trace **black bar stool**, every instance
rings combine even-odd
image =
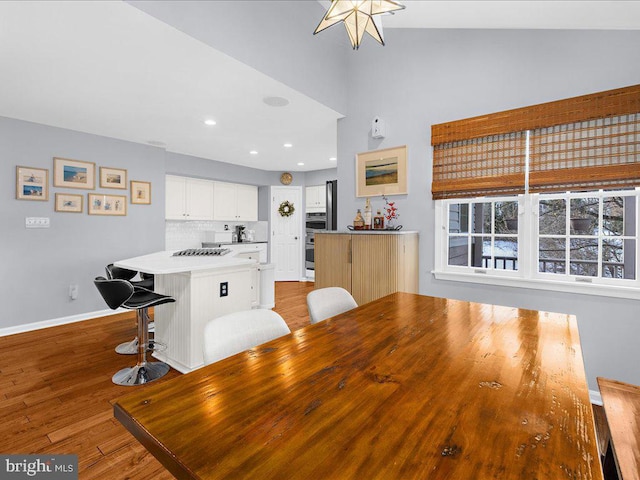
[[[162,377],[169,371],[169,366],[163,362],[147,362],[146,353],[149,346],[148,327],[149,319],[148,308],[166,303],[176,302],[174,298],[153,292],[140,287],[134,287],[129,281],[120,279],[107,279],[103,277],[97,277],[93,282],[109,307],[114,310],[121,307],[136,311],[137,319],[138,342],[137,349],[137,362],[135,366],[118,371],[112,378],[113,383],[126,386],[137,385],[147,383]]]
[[[106,275],[106,279],[120,279],[129,281],[134,287],[141,287],[152,291],[154,288],[154,275],[140,273],[142,280],[138,281],[131,281],[138,273],[137,271],[114,266],[112,262],[105,267]],[[135,337],[132,341],[119,344],[115,349],[116,353],[127,355],[137,354],[138,348],[138,337]],[[152,321],[149,325],[152,332],[154,332],[153,323]]]

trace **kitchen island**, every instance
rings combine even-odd
[[[203,366],[202,343],[204,326],[209,320],[232,312],[250,309],[257,304],[259,296],[259,276],[257,272],[258,264],[255,260],[228,255],[218,256],[173,256],[173,252],[164,251],[114,262],[115,266],[155,275],[155,292],[174,297],[176,302],[155,309],[155,341],[159,348],[152,355],[184,374]]]

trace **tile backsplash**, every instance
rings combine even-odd
[[[255,241],[268,241],[268,222],[264,221],[252,222],[230,222],[208,221],[175,221],[167,220],[165,227],[165,250],[180,250],[190,248],[201,248],[203,242],[210,241],[210,231],[223,231],[226,224],[233,232],[235,225],[245,225],[248,230],[255,230]]]

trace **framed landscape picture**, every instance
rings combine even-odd
[[[21,166],[16,166],[16,199],[25,200],[30,200],[47,201],[49,197],[49,190],[48,179],[49,171],[45,169]]]
[[[84,199],[83,195],[74,194],[56,193],[55,196],[55,211],[58,212],[83,213],[83,201]]]
[[[151,204],[151,182],[137,181],[132,180],[131,183],[130,194],[131,204]]]
[[[93,215],[120,216],[125,216],[127,209],[127,199],[125,195],[93,194],[88,194],[88,214]]]
[[[61,158],[54,158],[54,165],[53,184],[57,187],[62,187],[84,189],[95,189],[95,164],[90,162]]]
[[[127,189],[127,169],[120,169],[105,167],[100,167],[100,187],[102,188]]]
[[[400,146],[381,150],[360,153],[356,155],[356,197],[364,197],[386,195],[398,195],[407,193],[407,146]]]

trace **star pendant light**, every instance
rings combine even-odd
[[[381,19],[378,15],[406,8],[395,0],[332,0],[332,3],[324,17],[314,32],[314,35],[340,22],[343,22],[349,36],[353,49],[358,49],[365,32],[372,36],[375,40],[384,45]]]

